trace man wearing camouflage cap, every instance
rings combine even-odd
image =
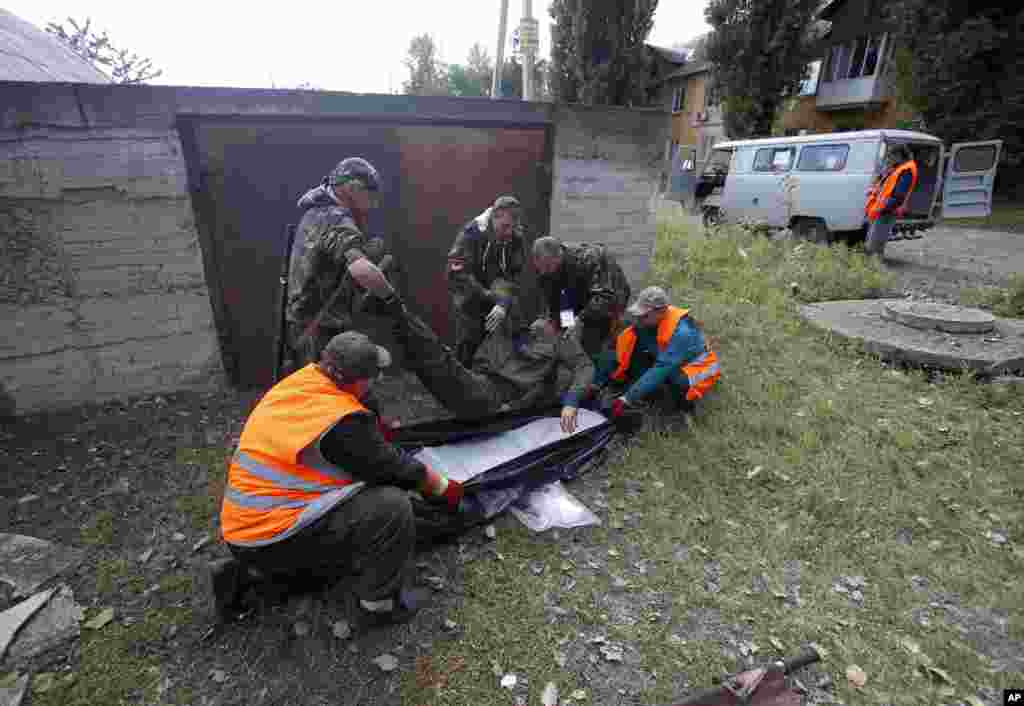
[[[358,156],[343,159],[324,179],[322,183],[306,192],[296,204],[305,211],[297,229],[291,254],[286,313],[288,345],[293,369],[317,360],[325,344],[336,334],[353,328],[353,318],[365,292],[360,273],[352,266],[359,261],[364,269],[395,266],[393,256],[387,254],[383,239],[366,236],[369,209],[378,205],[378,195],[382,187],[381,176],[372,164]]]
[[[519,282],[525,263],[523,232],[521,221],[521,204],[515,196],[499,196],[489,208],[463,226],[449,252],[446,273],[455,326],[455,349],[458,360],[465,366],[470,366],[475,352],[487,333],[495,331],[517,303],[519,292]]]
[[[616,338],[614,355],[607,356],[595,374],[594,387],[598,392],[609,383],[621,392],[611,404],[612,417],[619,417],[639,402],[663,392],[672,408],[687,410],[713,386],[720,376],[718,359],[705,340],[701,324],[689,316],[689,310],[673,306],[663,288],[652,286],[641,291],[627,312],[635,321]]]
[[[585,350],[595,362],[621,328],[621,317],[631,295],[631,289],[624,272],[614,257],[604,246],[581,243],[565,243],[551,235],[534,240],[532,255],[547,315],[567,333],[577,338]]]
[[[462,485],[441,475],[410,456],[404,455],[386,439],[388,431],[363,403],[372,386],[392,360],[388,352],[360,332],[348,331],[332,337],[318,360],[285,377],[267,392],[248,417],[229,467],[220,518],[222,536],[234,558],[214,562],[205,574],[216,619],[228,620],[257,573],[278,582],[314,578],[333,582],[342,579],[358,600],[356,621],[363,625],[408,620],[423,597],[403,584],[403,572],[412,555],[416,538],[413,505],[407,491],[417,491],[429,506],[458,512],[463,497]]]

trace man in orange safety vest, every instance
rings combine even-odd
[[[281,380],[264,395],[246,421],[228,471],[220,518],[222,536],[233,556],[213,563],[204,574],[216,621],[229,621],[254,573],[286,582],[296,577],[336,581],[343,578],[358,601],[358,624],[406,621],[416,612],[424,596],[403,584],[403,573],[414,551],[417,530],[409,491],[418,491],[425,500],[458,512],[463,493],[461,484],[438,473],[393,446],[386,438],[389,431],[363,403],[374,383],[390,363],[390,354],[360,332],[348,331],[332,337],[318,359]]]
[[[611,402],[612,417],[619,417],[643,400],[652,398],[659,392],[666,392],[673,409],[687,410],[715,384],[721,375],[717,355],[709,348],[699,324],[689,316],[689,310],[671,305],[667,293],[661,287],[653,286],[642,290],[627,311],[636,321],[616,338],[614,358],[607,357],[598,368],[594,380],[594,392],[610,384],[624,391]]]
[[[865,246],[866,253],[882,256],[893,229],[896,219],[905,215],[914,189],[918,181],[918,167],[911,152],[904,145],[892,145],[886,157],[888,167],[868,190],[868,195],[865,205],[865,215],[868,225]]]

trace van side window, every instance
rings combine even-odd
[[[793,159],[795,155],[795,148],[764,148],[758,150],[756,153],[753,166],[753,171],[758,172],[780,172],[789,171],[792,165]]]
[[[841,171],[845,166],[849,152],[849,145],[809,145],[803,147],[796,168],[801,171]]]

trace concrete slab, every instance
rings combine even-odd
[[[78,564],[83,559],[83,552],[30,536],[4,533],[0,533],[0,581],[12,586],[14,598],[29,595],[42,585],[62,572]]]
[[[53,596],[55,589],[50,590],[39,593],[0,613],[0,664],[4,661],[8,649],[19,631]]]
[[[800,307],[800,316],[810,323],[844,338],[861,342],[869,352],[887,360],[957,371],[967,369],[989,373],[995,365],[1024,356],[1024,320],[1012,319],[995,319],[993,331],[976,334],[958,334],[909,327],[886,317],[885,306],[906,300],[874,300],[851,300],[810,304]]]
[[[991,314],[982,310],[933,302],[909,301],[886,302],[882,314],[888,319],[913,328],[928,330],[935,330],[958,334],[967,333],[987,333],[993,330],[996,318]]]
[[[54,590],[52,597],[23,624],[8,647],[6,661],[1,666],[13,666],[42,653],[72,638],[77,638],[80,634],[80,622],[84,616],[83,608],[75,603],[73,593],[68,586],[61,586]]]

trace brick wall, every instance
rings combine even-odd
[[[184,161],[176,133],[171,130],[70,127],[53,126],[0,131],[0,318],[7,333],[0,344],[0,412],[26,412],[136,393],[171,390],[218,380],[220,366],[210,302],[186,184]]]

